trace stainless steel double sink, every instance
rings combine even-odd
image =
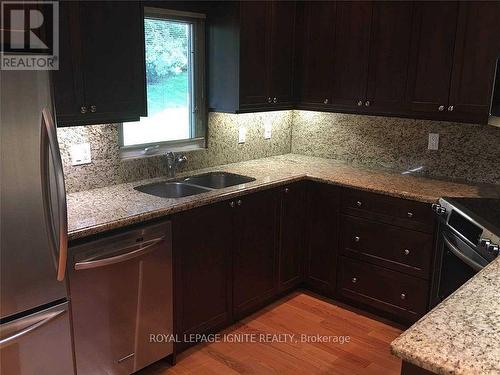
[[[134,188],[135,190],[160,197],[167,198],[179,198],[198,194],[214,190],[255,181],[255,178],[247,176],[225,172],[210,172],[208,173],[186,177],[178,180],[141,185]]]

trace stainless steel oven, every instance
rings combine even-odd
[[[434,205],[433,208],[439,218],[438,237],[436,243],[436,253],[430,303],[432,307],[441,302],[466,282],[498,256],[500,239],[495,225],[489,223],[496,213],[489,215],[488,210],[496,212],[499,200],[491,200],[492,205],[488,206],[483,201],[479,202],[474,199],[458,199],[441,199],[439,204]]]

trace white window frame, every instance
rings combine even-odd
[[[123,123],[119,128],[119,134],[120,154],[121,158],[136,158],[164,153],[170,151],[184,151],[202,149],[206,148],[207,118],[205,75],[205,21],[206,17],[205,14],[152,7],[144,7],[144,18],[152,18],[183,21],[193,24],[192,44],[190,50],[190,64],[194,70],[190,84],[193,95],[192,107],[190,113],[190,138],[177,140],[150,143],[127,146],[123,146]]]

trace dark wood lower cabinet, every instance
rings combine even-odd
[[[427,281],[381,267],[341,256],[339,261],[338,282],[338,294],[343,297],[369,306],[378,310],[386,312],[400,320],[408,322],[413,322],[420,318],[427,310],[429,284]]]
[[[433,255],[432,238],[426,205],[376,194],[359,192],[324,183],[303,181],[242,196],[231,200],[194,209],[173,215],[174,292],[175,332],[182,338],[188,334],[202,334],[216,331],[252,313],[284,293],[302,285],[323,295],[340,299],[402,322],[413,322],[427,312],[427,306],[431,260]],[[177,353],[195,343],[182,343],[176,346]],[[412,220],[401,218],[412,212]]]
[[[402,361],[401,375],[430,375],[435,374],[434,372],[427,370],[417,366],[405,361]]]
[[[295,287],[302,282],[303,276],[303,272],[305,241],[305,226],[306,222],[304,213],[306,208],[305,202],[306,192],[305,183],[295,183],[284,187],[280,189],[281,202],[280,213],[280,235],[279,268],[279,292],[291,289]]]
[[[306,285],[316,291],[331,296],[335,289],[336,263],[337,259],[338,239],[339,203],[339,188],[332,185],[315,183],[311,183],[308,187],[308,193],[307,202],[308,206],[307,215],[307,223],[306,230],[308,234],[308,244],[306,258]]]
[[[252,194],[236,199],[235,212],[236,225],[235,230],[235,243],[233,255],[233,313],[236,318],[241,317],[257,309],[277,293],[278,259],[278,220],[279,198],[278,191],[273,189]]]
[[[233,239],[233,211],[227,201],[199,208],[173,215],[173,240],[175,304],[175,310],[176,333],[182,338],[188,334],[201,334],[216,330],[230,323],[232,318],[231,295],[232,291],[231,278],[231,266]],[[183,349],[189,345],[184,343],[179,345],[179,349]]]

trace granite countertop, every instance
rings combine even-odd
[[[246,175],[257,178],[252,182],[182,198],[168,199],[150,195],[134,190],[135,186],[157,181],[165,181],[165,177],[139,181],[67,194],[69,241],[80,238],[211,203],[235,197],[246,193],[305,179],[309,179],[329,183],[425,202],[436,202],[441,196],[468,197],[500,197],[500,187],[496,185],[476,185],[401,174],[393,171],[376,170],[358,167],[334,160],[291,154],[276,156],[203,169],[177,175],[179,177],[213,171],[224,171]]]
[[[410,363],[439,374],[500,374],[500,258],[498,258],[460,288],[391,343],[391,351],[397,356]]]

